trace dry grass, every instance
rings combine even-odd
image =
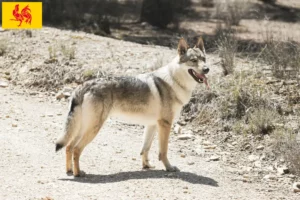
[[[48,47],[49,59],[52,60],[56,60],[57,58],[57,50],[56,46],[52,45]]]
[[[268,134],[272,132],[275,128],[275,124],[281,121],[281,117],[276,111],[264,108],[259,108],[255,110],[251,114],[250,112],[248,122],[249,120],[249,131],[254,134]]]
[[[274,136],[274,149],[278,154],[283,155],[286,161],[291,172],[297,175],[300,175],[300,141],[298,137],[297,139],[297,134],[293,133],[293,131],[285,129],[279,129],[275,131]]]
[[[216,32],[217,42],[216,42],[221,60],[221,65],[223,69],[223,72],[225,76],[234,72],[235,66],[235,59],[237,51],[238,44],[233,31],[229,28],[224,30],[220,24],[218,24],[216,30]]]
[[[218,19],[226,20],[225,21],[229,26],[234,25],[236,26],[239,25],[240,21],[246,16],[250,8],[250,4],[248,0],[216,0],[216,6],[214,14]]]
[[[75,58],[75,54],[76,50],[74,46],[73,45],[69,45],[61,44],[61,51],[65,58],[71,60]]]
[[[280,41],[274,37],[274,35],[269,31],[267,31],[265,37],[265,47],[262,51],[261,56],[262,61],[267,64],[271,66],[272,73],[276,78],[285,79],[293,79],[298,78],[300,67],[300,44],[290,40],[288,40],[285,42]]]

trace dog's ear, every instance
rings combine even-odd
[[[197,42],[195,46],[195,48],[199,48],[201,51],[205,53],[204,43],[202,37],[200,36],[197,40]]]
[[[178,46],[178,50],[177,48],[178,52],[178,53],[180,56],[185,54],[186,53],[188,48],[189,48],[187,43],[186,42],[184,38],[181,38],[179,41]]]

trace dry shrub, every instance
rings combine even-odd
[[[250,112],[248,122],[249,120],[249,131],[254,134],[267,134],[271,133],[274,129],[275,128],[275,124],[281,120],[281,117],[276,111],[264,108],[259,108],[255,110],[251,114]]]
[[[214,14],[216,18],[224,20],[229,25],[235,25],[235,26],[239,25],[240,21],[246,16],[250,8],[250,5],[249,0],[216,0],[216,8]]]
[[[300,145],[299,134],[297,139],[297,134],[293,133],[293,131],[285,129],[279,129],[275,131],[274,136],[274,149],[278,154],[283,155],[286,161],[291,172],[297,175],[300,175]]]
[[[261,55],[261,59],[267,64],[271,66],[271,69],[273,74],[276,78],[285,79],[297,78],[299,74],[300,66],[300,45],[297,43],[293,41],[289,40],[285,42],[280,41],[279,39],[275,39],[271,32],[267,31],[265,38],[265,47],[262,51]]]
[[[55,90],[58,88],[62,87],[64,83],[65,77],[68,77],[75,76],[75,74],[67,68],[60,65],[56,63],[49,63],[51,64],[46,64],[40,67],[38,71],[37,72],[32,74],[32,78],[28,79],[26,83],[28,87],[29,86],[35,87],[42,88],[46,90]]]
[[[216,35],[217,40],[216,42],[217,48],[218,46],[219,55],[221,59],[221,65],[223,69],[223,72],[225,76],[234,72],[235,64],[235,59],[237,51],[238,44],[233,31],[229,28],[224,30],[220,24],[218,26],[217,24]]]
[[[219,107],[220,117],[223,119],[240,119],[247,114],[246,113],[252,109],[263,106],[264,107],[273,107],[269,99],[269,92],[267,88],[263,82],[258,79],[253,75],[246,72],[237,72],[229,77],[226,77],[226,81],[222,82],[219,86],[219,88],[216,88],[218,99],[217,97]]]

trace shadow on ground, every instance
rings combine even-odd
[[[158,179],[162,178],[167,179],[177,179],[194,184],[199,184],[208,185],[216,187],[218,187],[218,182],[217,182],[213,179],[208,177],[200,176],[196,174],[188,172],[181,172],[171,173],[161,170],[150,170],[146,171],[139,171],[125,172],[121,172],[113,174],[103,175],[87,174],[83,177],[77,178],[64,179],[60,179],[58,180],[67,181],[72,181],[82,183],[90,183],[94,184],[103,183],[111,183],[125,181],[133,179]]]
[[[299,22],[300,20],[300,9],[298,8],[277,4],[261,4],[255,3],[253,6],[252,12],[250,13],[249,18],[256,19],[263,19],[267,18],[270,20],[276,21],[291,22]]]

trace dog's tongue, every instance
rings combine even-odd
[[[208,90],[209,89],[210,89],[207,79],[207,77],[203,74],[197,74],[198,78],[201,78],[205,84]]]

